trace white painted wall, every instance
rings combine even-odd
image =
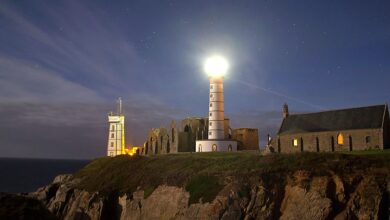
[[[122,154],[122,145],[124,129],[124,116],[113,116],[109,115],[108,118],[109,128],[108,135],[107,152],[107,156],[116,156]]]
[[[228,140],[199,140],[201,141],[196,141],[196,152],[210,152],[215,151],[220,152],[237,151],[237,143],[236,141]],[[214,148],[213,147],[214,144],[216,147],[216,149]]]
[[[208,139],[224,139],[224,97],[223,82],[223,78],[216,78],[210,77],[210,83],[209,106],[209,122],[208,129],[209,127]]]

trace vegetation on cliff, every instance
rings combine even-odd
[[[260,177],[267,174],[267,181],[270,185],[274,181],[286,181],[286,177],[300,170],[304,170],[314,175],[339,175],[357,173],[364,175],[364,173],[377,174],[387,179],[390,168],[390,150],[385,151],[371,151],[355,153],[306,153],[282,155],[277,154],[266,156],[262,156],[258,153],[239,152],[231,153],[191,153],[151,156],[120,156],[113,158],[106,157],[96,159],[74,175],[80,179],[79,188],[92,192],[98,191],[104,195],[113,193],[121,195],[126,193],[130,195],[138,189],[144,189],[146,198],[160,185],[184,187],[190,194],[190,203],[197,203],[201,198],[203,202],[211,202],[229,179],[234,179],[242,182],[240,194],[245,195],[247,187],[253,177],[262,178]]]

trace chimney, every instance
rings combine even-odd
[[[289,116],[289,112],[287,103],[286,102],[283,106],[283,118],[285,119]]]

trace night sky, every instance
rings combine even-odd
[[[331,0],[317,1],[310,0],[270,1],[207,1],[193,0],[161,1],[153,0],[131,1],[78,1],[74,0],[54,1],[0,1],[0,157],[79,158],[92,158],[105,155],[107,136],[107,113],[115,109],[115,98],[123,97],[126,120],[126,144],[141,145],[151,127],[168,126],[170,121],[192,116],[208,116],[208,80],[202,69],[203,62],[210,55],[217,53],[225,56],[229,60],[231,67],[225,79],[225,115],[230,118],[232,127],[259,127],[263,146],[266,133],[275,134],[281,122],[283,103],[288,102],[291,112],[307,112],[381,104],[390,102],[390,1]]]

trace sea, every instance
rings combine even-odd
[[[36,191],[40,187],[47,185],[52,182],[56,175],[63,174],[74,173],[82,168],[90,162],[89,160],[77,160],[55,159],[35,159],[13,158],[0,158],[0,192],[15,193],[26,193]]]

